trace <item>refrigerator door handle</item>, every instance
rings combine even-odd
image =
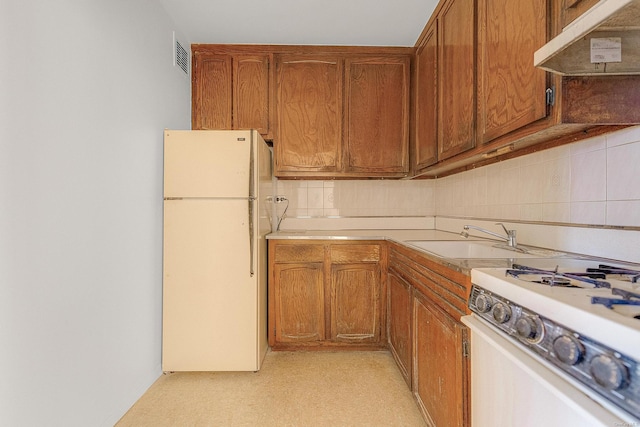
[[[250,246],[249,244],[250,252],[250,276],[253,277],[255,272],[254,261],[255,263],[254,251],[255,247],[254,230],[254,203],[256,199],[255,194],[255,186],[254,182],[255,178],[254,174],[255,170],[254,148],[253,133],[250,139],[249,174],[249,194],[248,201],[249,205],[248,209],[249,213],[249,232]]]
[[[254,209],[254,205],[256,198],[254,197],[249,197],[248,199],[249,207],[248,205],[249,223],[249,238],[250,242],[249,246],[250,254],[250,267],[249,271],[252,278],[255,272],[254,264],[255,260],[254,253],[255,246],[254,231],[254,217],[253,213]]]

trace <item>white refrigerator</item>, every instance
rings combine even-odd
[[[257,131],[232,131],[204,130],[200,131],[166,130],[164,137],[164,224],[163,247],[163,324],[162,371],[258,371],[267,350],[267,286],[266,235],[271,231],[272,163],[270,150]]]

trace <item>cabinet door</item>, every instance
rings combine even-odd
[[[323,268],[323,263],[302,263],[300,264],[274,264],[274,295],[275,335],[275,341],[284,343],[289,342],[300,342],[321,341],[325,339],[324,275]]]
[[[233,129],[256,129],[263,136],[269,138],[271,131],[270,115],[271,111],[270,104],[270,57],[266,55],[234,55],[233,60]]]
[[[453,319],[435,305],[428,299],[418,292],[414,292],[414,326],[413,349],[414,355],[413,378],[413,392],[424,415],[431,425],[442,427],[458,427],[468,425],[466,384],[468,380],[468,360],[463,353],[467,332],[466,327]]]
[[[546,116],[546,72],[533,66],[532,60],[534,52],[546,43],[547,21],[547,0],[531,0],[526,2],[507,0],[479,0],[478,82],[478,138],[480,143],[485,143],[531,123]]]
[[[411,315],[412,287],[404,280],[392,272],[390,272],[388,278],[388,339],[390,349],[406,382],[411,386],[411,358],[412,354],[411,329]]]
[[[192,129],[232,129],[232,56],[197,52],[194,55],[192,83]]]
[[[588,10],[590,8],[601,0],[556,0],[562,2],[561,7],[561,15],[560,20],[562,28],[563,28],[573,21]]]
[[[408,173],[408,142],[410,57],[379,57],[377,58],[355,58],[347,59],[345,65],[346,85],[345,89],[346,155],[345,171],[349,173],[376,174],[383,175],[387,174],[401,176]]]
[[[475,55],[475,0],[448,0],[442,9],[438,19],[439,40],[440,44],[438,63],[439,69],[439,91],[438,98],[439,106],[438,129],[439,151],[439,160],[443,160],[470,149],[475,146]]]
[[[274,143],[275,157],[275,175],[285,172],[336,172],[342,169],[342,61],[337,58],[307,55],[302,57],[280,56],[276,59],[277,138]]]
[[[376,263],[361,263],[357,264],[335,264],[331,266],[331,339],[335,341],[365,343],[376,343],[380,341],[381,322],[380,279],[380,266]]]
[[[414,168],[416,172],[437,162],[437,137],[438,133],[437,122],[438,114],[437,110],[438,90],[437,55],[438,51],[437,38],[437,19],[427,33],[422,45],[417,49],[416,56],[415,89],[416,90],[415,153]]]

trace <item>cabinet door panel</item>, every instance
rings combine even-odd
[[[408,109],[409,87],[409,58],[368,58],[366,59],[348,59],[345,66],[346,80],[345,113],[346,120],[347,172],[380,173],[408,173]]]
[[[233,124],[235,129],[257,129],[261,135],[268,135],[270,131],[269,80],[269,56],[235,56],[234,63]]]
[[[411,358],[412,354],[411,329],[411,304],[412,290],[411,286],[398,276],[391,272],[389,275],[388,286],[388,328],[390,349],[396,360],[402,374],[409,385],[411,385]]]
[[[466,328],[446,314],[433,303],[418,292],[414,292],[414,343],[413,391],[421,409],[432,425],[457,427],[467,425],[469,415],[465,413],[466,404],[466,390],[468,361],[463,355],[463,341],[466,337]]]
[[[522,2],[507,0],[480,0],[479,5],[479,16],[480,22],[478,62],[478,88],[479,110],[478,130],[480,142],[485,143],[531,123],[546,116],[546,75],[545,71],[534,67],[532,61],[534,52],[546,42],[546,0],[533,0]]]
[[[475,0],[451,0],[443,7],[439,20],[439,28],[440,54],[438,59],[440,92],[438,97],[439,107],[438,129],[439,135],[439,160],[446,159],[472,148],[475,146],[475,44]]]
[[[332,315],[331,324],[332,328],[331,335],[332,340],[339,341],[366,342],[377,342],[380,338],[380,267],[376,264],[339,264],[331,266],[331,311]]]
[[[277,62],[276,96],[277,100],[277,140],[274,146],[276,151],[275,160],[276,173],[290,171],[304,172],[309,171],[335,172],[341,169],[342,145],[341,109],[342,91],[342,62],[335,58],[316,57],[310,58],[278,57]]]
[[[437,162],[437,122],[438,114],[437,110],[438,94],[437,54],[438,49],[437,40],[437,20],[426,36],[424,44],[418,50],[416,54],[416,111],[415,134],[416,143],[415,148],[415,160],[414,169],[418,171]]]
[[[325,339],[325,333],[323,267],[323,263],[311,263],[307,264],[274,264],[275,287],[274,291],[275,303],[275,338],[279,342],[321,341]]]
[[[561,13],[561,20],[560,18],[562,29],[588,10],[590,8],[596,4],[600,0],[562,0]]]
[[[231,56],[196,53],[194,57],[192,105],[193,110],[192,121],[192,129],[232,129],[232,61]]]

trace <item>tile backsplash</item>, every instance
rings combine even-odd
[[[520,157],[436,180],[436,215],[528,221],[557,222],[576,224],[626,226],[640,226],[640,126],[624,130]]]
[[[376,217],[399,216],[435,216],[435,180],[341,180],[319,181],[289,180],[278,180],[277,185],[277,194],[287,196],[289,203],[286,217]],[[283,212],[280,204],[278,204],[279,214]]]
[[[434,180],[335,180],[325,181],[281,180],[277,182],[278,194],[286,196],[289,200],[288,217],[306,217],[450,216],[523,221],[534,221],[597,225],[640,226],[640,126],[608,134],[486,166],[462,173]]]

